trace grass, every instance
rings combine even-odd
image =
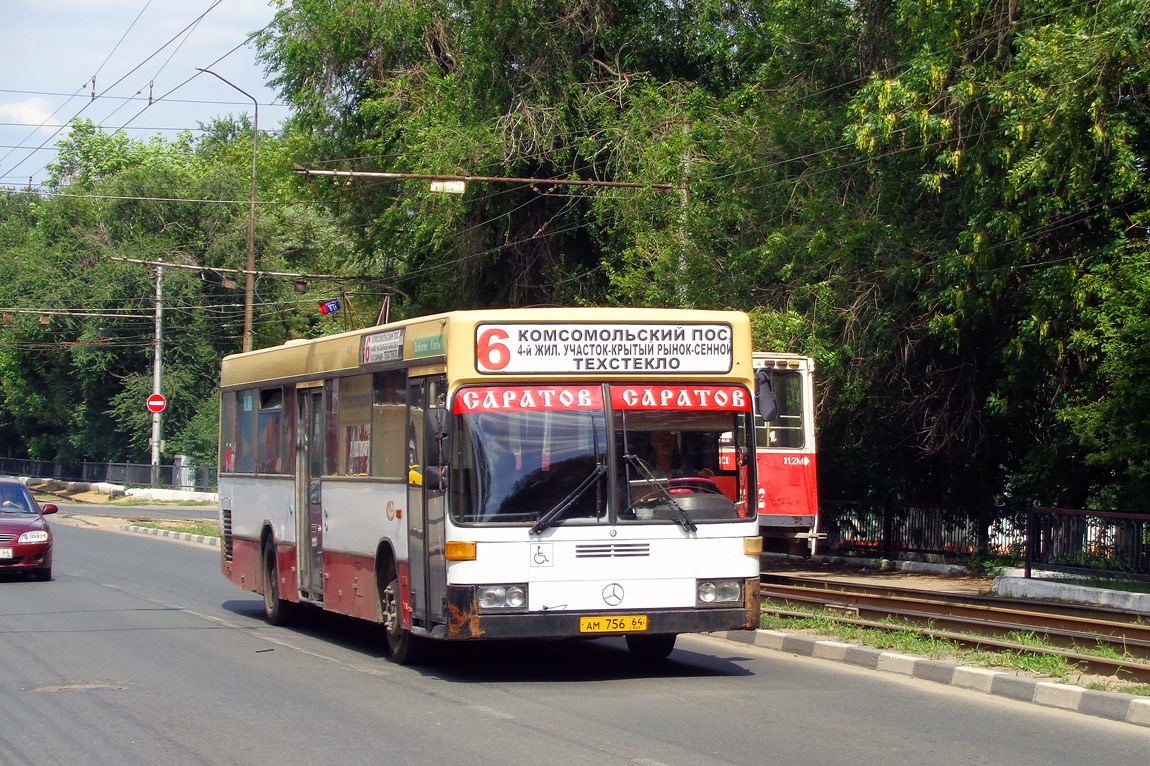
[[[805,617],[786,617],[763,613],[760,628],[779,630],[808,630],[822,636],[865,646],[936,659],[946,659],[960,664],[1012,669],[1070,684],[1081,675],[1078,667],[1061,656],[1015,650],[993,651],[969,648],[949,640],[921,634],[909,623],[890,616],[879,622],[891,625],[891,630],[863,627],[838,623],[819,609],[793,605],[788,607],[789,611],[806,613]],[[1086,683],[1085,688],[1150,697],[1150,685],[1131,683],[1115,679]],[[1012,633],[1007,640],[1039,649],[1055,648],[1033,633]],[[1110,648],[1089,648],[1075,647],[1074,652],[1116,659],[1122,659]]]
[[[215,522],[188,522],[164,520],[150,520],[132,519],[133,525],[140,527],[214,537],[220,537],[219,525]]]

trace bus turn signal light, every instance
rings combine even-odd
[[[476,542],[454,541],[448,541],[446,544],[446,559],[450,561],[467,561],[476,559]]]
[[[761,536],[744,538],[744,554],[748,556],[758,556],[762,553],[763,547],[763,540]]]

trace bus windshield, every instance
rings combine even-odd
[[[597,385],[592,395],[582,399],[584,407],[530,409],[456,406],[457,427],[449,486],[453,519],[458,523],[535,524],[544,518],[541,528],[554,524],[659,523],[678,524],[691,531],[695,524],[746,519],[750,511],[751,413],[744,390],[736,409],[724,395],[717,401],[689,402],[677,409],[660,406],[664,399],[633,400],[609,386],[611,421]],[[470,401],[496,403],[540,400],[527,387],[501,386],[469,391]]]
[[[564,501],[606,461],[608,432],[603,411],[564,411],[476,413],[462,416],[456,463],[451,487],[454,516],[458,522],[532,523]],[[573,498],[563,517],[588,521],[604,521],[607,515],[605,475]]]

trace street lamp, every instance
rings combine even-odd
[[[248,93],[218,74],[208,69],[196,68],[200,72],[210,74],[227,84],[253,101],[254,109],[252,144],[251,194],[247,250],[247,264],[245,284],[245,318],[242,351],[246,352],[252,350],[253,328],[253,302],[255,265],[254,246],[255,213],[256,205],[256,177],[258,138],[258,101]]]

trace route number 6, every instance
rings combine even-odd
[[[493,328],[481,332],[477,341],[477,356],[480,370],[500,371],[504,369],[509,363],[511,359],[511,354],[507,345],[501,341],[509,340],[510,335],[502,329]]]

